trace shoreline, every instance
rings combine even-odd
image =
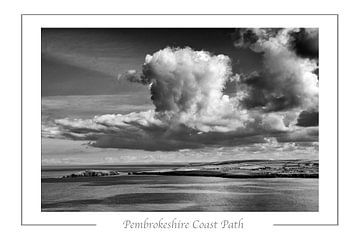
[[[152,175],[175,176],[194,176],[211,177],[234,178],[319,178],[319,164],[318,160],[304,160],[301,159],[297,160],[235,160],[219,162],[197,163],[190,163],[184,166],[179,166],[164,168],[159,167],[155,169],[151,165],[148,169],[134,170],[129,168],[127,171],[116,169],[116,165],[111,171],[109,168],[103,169],[100,165],[98,170],[93,168],[83,170],[76,173],[61,176],[61,179],[83,177],[107,177],[111,176],[138,175]]]
[[[232,178],[319,178],[319,175],[314,173],[315,174],[310,174],[306,173],[302,174],[301,173],[297,174],[281,174],[277,173],[263,174],[233,174],[217,172],[205,171],[195,171],[191,172],[187,171],[170,171],[166,172],[132,172],[128,175],[152,175],[173,176],[190,176],[211,177]]]

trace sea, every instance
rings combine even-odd
[[[75,211],[98,212],[133,211],[206,211],[210,212],[221,211],[247,212],[254,211],[262,212],[267,211],[287,212],[298,211],[308,211],[315,212],[319,210],[318,203],[318,179],[310,178],[229,178],[194,176],[135,175],[128,175],[127,172],[148,170],[169,169],[178,165],[129,165],[125,166],[112,165],[100,166],[82,166],[42,167],[41,204],[42,211]],[[86,169],[109,170],[116,170],[124,173],[118,176],[62,178],[60,177],[81,171]]]

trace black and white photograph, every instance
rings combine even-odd
[[[319,56],[319,28],[290,28],[56,28],[42,27],[41,32],[41,212],[175,212],[319,212],[319,206],[319,111],[319,82],[322,72]]]
[[[73,1],[15,0],[2,3],[1,10],[1,106],[2,186],[1,235],[17,238],[57,239],[78,238],[180,239],[189,238],[262,238],[350,238],[358,234],[358,173],[360,166],[358,147],[360,131],[357,121],[360,117],[357,100],[359,93],[357,40],[360,34],[355,28],[359,17],[357,4],[348,2],[326,2],[305,0],[296,3],[283,0],[260,1],[149,1],[83,0]]]

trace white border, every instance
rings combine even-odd
[[[22,28],[23,84],[23,152],[22,165],[23,169],[22,192],[22,210],[23,224],[80,224],[114,225],[119,227],[124,218],[137,220],[148,217],[155,220],[162,217],[170,219],[176,217],[188,222],[197,219],[207,220],[224,218],[236,220],[244,217],[246,229],[271,228],[273,224],[337,224],[337,87],[337,17],[333,15],[215,15],[190,15],[186,16],[182,15],[91,15],[24,15]],[[304,213],[294,212],[207,212],[196,213],[182,212],[148,212],[99,212],[63,213],[41,212],[41,186],[40,182],[41,164],[41,134],[41,29],[46,27],[77,28],[108,28],[185,27],[207,27],[211,28],[220,27],[314,27],[319,28],[320,34],[319,44],[320,48],[320,126],[319,151],[320,169],[319,192],[319,212],[308,212]]]

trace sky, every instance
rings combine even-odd
[[[279,159],[318,158],[318,87],[319,81],[318,30],[301,28],[283,29],[246,29],[195,29],[46,29],[42,29],[42,159],[44,164],[52,165],[75,164],[122,164],[173,163],[234,160],[239,159]]]
[[[147,92],[146,88],[126,81],[118,82],[117,77],[119,73],[132,69],[141,70],[146,55],[155,52],[168,46],[173,47],[184,47],[189,46],[196,50],[206,50],[216,54],[226,54],[234,59],[232,63],[238,71],[250,72],[256,69],[262,59],[259,55],[248,49],[235,49],[232,43],[232,34],[234,29],[181,29],[176,28],[171,29],[80,29],[42,28],[42,96],[67,95],[93,95],[120,94],[128,92]]]

